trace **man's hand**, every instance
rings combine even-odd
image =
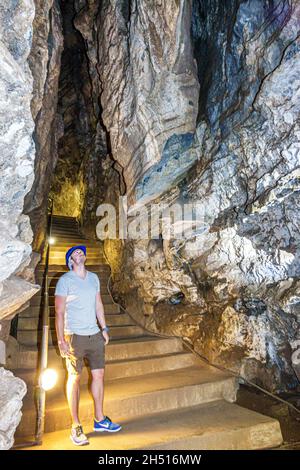
[[[59,342],[58,347],[59,345],[60,354],[62,358],[68,357],[70,354],[70,348],[68,342],[67,343],[64,339],[63,341]]]
[[[105,341],[105,345],[107,345],[109,341],[109,336],[107,331],[102,331],[102,335],[103,335]]]

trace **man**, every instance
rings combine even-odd
[[[104,310],[100,292],[100,282],[98,276],[85,268],[86,254],[86,246],[81,245],[71,247],[66,254],[66,264],[70,271],[61,276],[57,283],[55,293],[56,329],[59,349],[61,356],[65,358],[68,373],[67,388],[67,397],[72,419],[72,426],[70,438],[75,445],[81,445],[90,444],[82,428],[78,415],[79,407],[80,379],[84,357],[88,360],[92,376],[91,390],[94,402],[94,431],[99,432],[105,431],[110,432],[116,432],[120,430],[121,426],[112,422],[108,417],[103,415],[105,348],[109,341],[108,328],[105,321]],[[102,330],[100,331],[97,320]]]

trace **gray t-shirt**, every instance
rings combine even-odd
[[[98,333],[100,330],[97,323],[96,310],[96,293],[100,291],[100,282],[98,276],[94,273],[87,271],[85,279],[83,279],[74,272],[70,271],[61,276],[56,284],[55,295],[66,296],[66,306],[64,332],[66,334],[91,335]]]

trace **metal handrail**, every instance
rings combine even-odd
[[[159,332],[151,330],[150,328],[139,321],[125,308],[118,302],[114,300],[110,287],[112,275],[111,271],[107,283],[107,289],[110,296],[114,304],[119,306],[121,310],[125,313],[134,321],[136,325],[152,335],[155,336],[167,339],[175,338],[180,340],[184,346],[192,352],[195,356],[199,358],[208,365],[223,372],[225,372],[234,377],[242,381],[252,387],[280,402],[285,404],[291,409],[300,414],[300,409],[295,406],[287,401],[279,397],[273,393],[258,385],[252,381],[244,377],[240,374],[230,369],[224,367],[220,365],[213,363],[203,356],[190,345],[182,336],[159,333]],[[103,253],[108,265],[109,265],[109,261],[105,251],[104,244],[103,247]],[[180,263],[182,268],[183,264],[184,263]]]
[[[48,273],[49,263],[50,245],[49,241],[51,237],[52,227],[53,199],[51,199],[51,205],[49,217],[47,238],[46,239],[46,250],[45,267],[43,285],[44,299],[43,303],[42,326],[42,330],[41,351],[40,358],[39,377],[42,373],[47,368],[48,362],[48,350],[49,328],[49,316]],[[42,444],[42,437],[44,433],[45,421],[46,392],[39,382],[37,389],[37,428],[35,437],[37,445]]]
[[[45,268],[42,288],[42,292],[44,292],[44,296],[42,320],[42,328],[43,326],[42,335],[41,348],[39,372],[38,377],[47,368],[48,360],[48,349],[49,327],[49,312],[48,283],[48,272],[50,248],[49,240],[51,236],[52,226],[53,204],[53,199],[51,199],[49,218],[47,222],[47,228],[46,243],[44,249],[44,253],[46,248]],[[37,446],[42,444],[42,437],[44,433],[45,414],[46,396],[46,391],[42,388],[40,383],[37,384],[37,417],[35,439],[31,441],[22,442],[14,445],[12,449]]]

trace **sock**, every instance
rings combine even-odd
[[[104,420],[105,419],[105,415],[104,418],[101,420],[97,420],[94,416],[94,420],[98,423]]]

